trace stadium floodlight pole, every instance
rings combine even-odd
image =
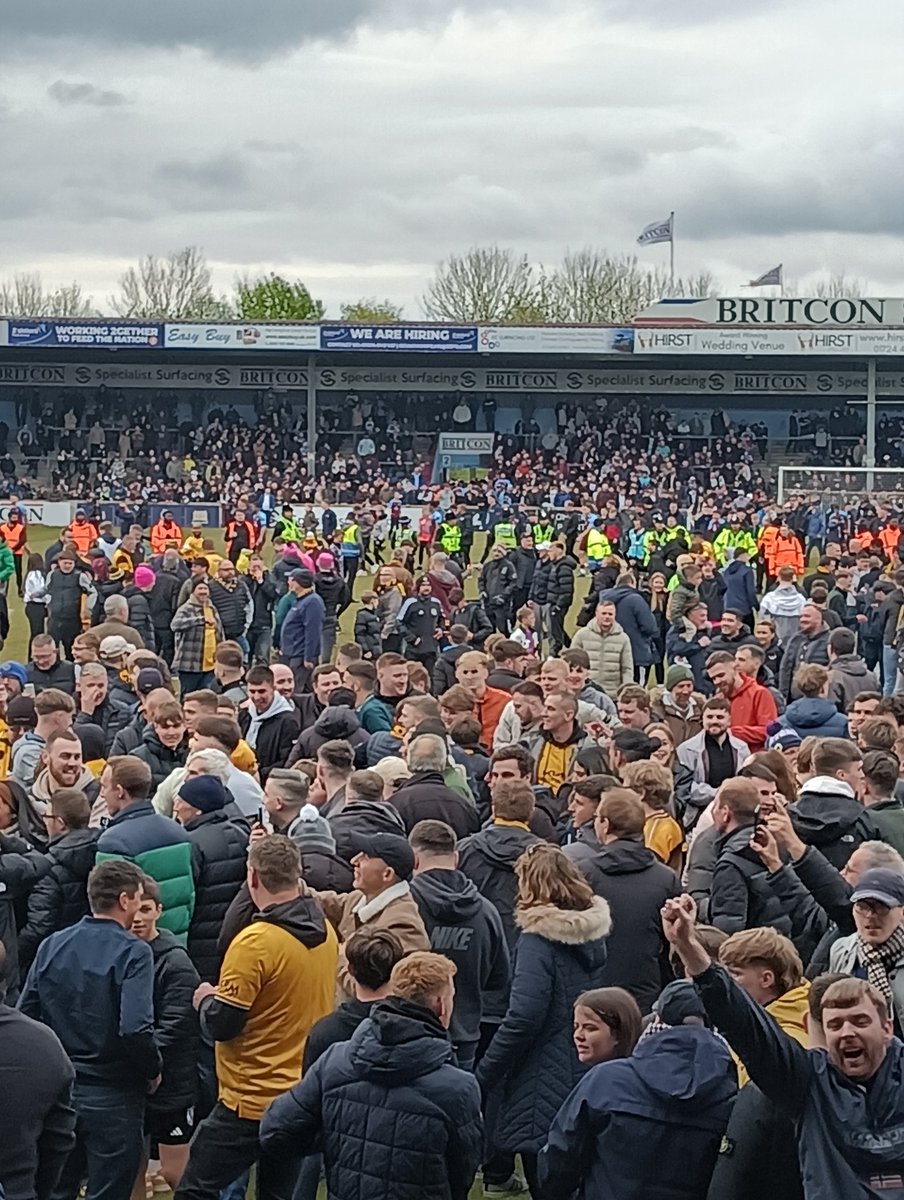
[[[875,358],[869,358],[867,362],[866,415],[866,433],[865,464],[866,468],[874,468],[876,464],[876,362]],[[871,471],[867,475],[866,485],[868,491],[872,491],[874,484],[874,477]]]
[[[313,484],[316,478],[317,420],[316,359],[314,354],[309,354],[307,362],[307,467],[309,485]]]

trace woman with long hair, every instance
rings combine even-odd
[[[642,1014],[634,997],[623,988],[612,987],[591,990],[580,995],[574,1005],[573,1041],[579,1060],[587,1067],[595,1066],[599,1063],[627,1057],[633,1050],[642,1032]]]
[[[559,848],[542,842],[529,847],[514,864],[519,893],[514,920],[521,931],[515,950],[509,1008],[477,1069],[477,1078],[487,1098],[488,1135],[496,1149],[520,1153],[531,1195],[538,1200],[536,1161],[555,1113],[586,1069],[573,1052],[571,1033],[574,1003],[581,994],[599,985],[606,962],[606,939],[612,925],[607,901],[595,895],[581,873]]]
[[[748,761],[749,764],[756,764],[766,767],[776,777],[776,788],[787,804],[793,804],[797,799],[799,786],[797,777],[791,764],[783,752],[778,747],[756,752]]]
[[[683,825],[683,816],[690,803],[694,779],[692,771],[677,759],[676,746],[670,727],[664,723],[653,723],[643,731],[651,738],[659,743],[659,748],[652,752],[651,759],[658,762],[671,772],[673,779],[673,814]]]
[[[663,684],[665,677],[665,645],[666,635],[670,624],[667,616],[668,598],[666,574],[655,570],[649,577],[649,592],[647,597],[657,628],[657,634],[655,640],[655,650],[658,658],[654,665],[655,676],[657,684]]]

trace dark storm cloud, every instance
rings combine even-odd
[[[309,41],[342,39],[363,25],[377,28],[422,27],[447,23],[457,13],[498,15],[512,12],[512,7],[503,0],[462,0],[451,4],[443,0],[265,0],[253,6],[241,0],[158,0],[154,5],[116,0],[83,0],[73,5],[54,0],[30,0],[10,7],[3,17],[3,35],[0,53],[29,49],[29,44],[51,41],[78,41],[117,47],[173,48],[192,47],[226,59],[259,60],[290,51]],[[639,13],[635,0],[584,0],[587,12],[632,24],[639,22],[673,26],[691,25],[711,19],[726,20],[750,12],[746,0],[689,0],[679,5],[672,0],[648,0]],[[548,7],[539,0],[522,0],[520,7],[549,15]],[[784,0],[762,0],[760,9],[780,6]]]
[[[87,105],[99,107],[114,107],[126,105],[130,102],[122,92],[101,89],[90,83],[72,83],[61,80],[57,80],[47,88],[48,94],[58,103],[65,106],[78,105]]]

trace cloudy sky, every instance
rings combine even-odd
[[[592,245],[628,251],[641,225],[677,211],[676,270],[711,269],[726,293],[780,261],[802,286],[819,273],[846,271],[879,295],[904,293],[904,153],[899,54],[904,28],[904,6],[894,0],[763,0],[757,7],[744,0],[518,0],[451,0],[159,0],[153,5],[121,0],[0,0],[0,276],[37,269],[54,286],[78,278],[98,300],[110,295],[123,268],[142,254],[200,244],[225,291],[237,273],[267,268],[301,276],[334,314],[342,301],[377,294],[404,303],[406,317],[420,316],[419,298],[437,260],[473,245],[497,242],[551,265],[565,249]],[[666,246],[639,251],[649,262],[666,261]]]

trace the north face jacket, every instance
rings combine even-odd
[[[134,862],[159,884],[164,911],[158,925],[173,932],[185,944],[194,907],[195,897],[191,845],[188,835],[176,822],[155,812],[149,799],[134,802],[112,816],[97,843],[97,863],[112,858],[123,858]]]

